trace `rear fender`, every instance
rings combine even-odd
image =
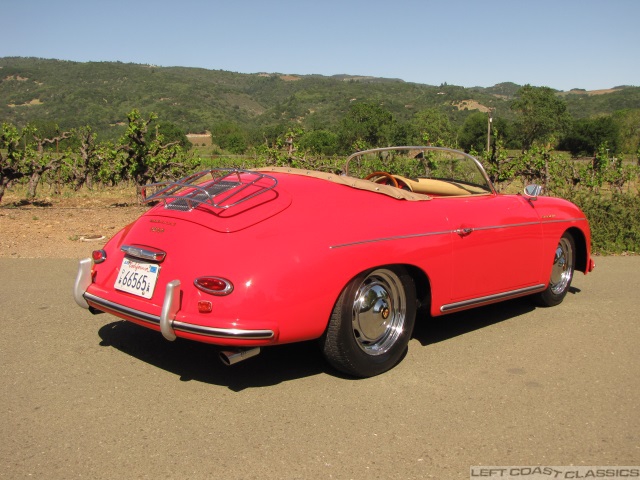
[[[583,231],[575,226],[567,230],[573,237],[576,249],[575,264],[575,270],[582,272],[586,275],[589,271],[590,248],[587,244],[585,235]]]

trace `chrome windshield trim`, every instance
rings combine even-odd
[[[172,326],[175,331],[181,331],[187,333],[202,335],[214,338],[253,340],[268,340],[274,338],[275,334],[274,330],[262,329],[251,330],[247,329],[230,329],[202,326],[173,320]],[[84,296],[86,300],[109,311],[119,313],[136,319],[142,321],[160,326],[160,317],[155,315],[145,313],[101,298],[89,293],[85,293]]]
[[[380,147],[356,152],[348,157],[345,163],[344,171],[345,175],[349,176],[349,164],[354,159],[369,154],[373,154],[390,151],[407,150],[416,151],[414,150],[425,151],[436,151],[452,153],[469,159],[476,165],[490,190],[491,191],[486,193],[496,194],[497,193],[484,167],[478,159],[464,152],[446,147],[424,146],[408,146]]]
[[[440,307],[440,311],[444,313],[450,313],[455,311],[508,299],[535,293],[543,290],[547,287],[543,284],[532,286],[505,292],[467,300],[444,305]]]

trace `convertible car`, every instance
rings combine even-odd
[[[566,296],[575,269],[586,274],[595,268],[590,252],[590,229],[584,214],[568,200],[541,196],[541,188],[533,184],[517,195],[497,194],[481,164],[472,156],[450,149],[417,146],[383,148],[359,152],[348,158],[343,171],[335,173],[273,166],[254,170],[206,170],[172,182],[148,185],[142,189],[143,200],[154,206],[80,263],[74,287],[75,301],[93,313],[105,312],[160,332],[169,342],[181,338],[218,345],[221,359],[229,365],[256,355],[262,347],[316,339],[327,361],[341,372],[358,377],[376,376],[397,364],[406,350],[416,321],[518,297],[531,296],[540,306],[556,306]]]

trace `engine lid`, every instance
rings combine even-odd
[[[160,202],[145,215],[186,220],[220,232],[232,232],[244,229],[270,218],[286,209],[291,203],[291,196],[281,188],[277,188],[278,180],[273,176],[258,172],[232,169],[212,169],[193,174],[176,181],[148,185],[142,188],[142,196],[145,203]]]
[[[285,190],[279,189],[269,192],[259,197],[227,209],[215,209],[205,204],[201,204],[190,210],[171,208],[171,203],[157,205],[145,214],[140,220],[146,217],[150,222],[160,226],[165,222],[171,222],[171,219],[178,219],[194,223],[218,232],[230,233],[245,229],[264,221],[278,214],[288,208],[292,202],[291,196]]]

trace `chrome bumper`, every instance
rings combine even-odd
[[[80,260],[79,268],[74,287],[74,299],[79,306],[86,309],[93,307],[98,310],[113,314],[117,316],[123,316],[159,326],[162,334],[167,340],[172,341],[176,339],[176,331],[215,338],[249,340],[267,340],[275,338],[275,331],[268,329],[258,329],[254,330],[221,328],[202,326],[175,320],[175,316],[180,309],[181,298],[180,281],[175,279],[167,284],[164,300],[160,316],[150,314],[121,305],[99,297],[86,291],[92,282],[91,275],[92,262],[90,258]]]

